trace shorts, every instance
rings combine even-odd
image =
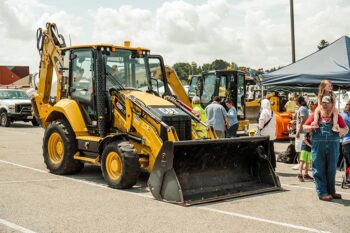
[[[312,152],[307,151],[303,150],[302,149],[300,156],[299,161],[304,161],[306,163],[310,164],[312,160]]]
[[[304,134],[300,134],[300,137],[299,138],[295,138],[295,151],[297,152],[301,152],[301,148],[303,143],[303,140],[305,135]]]

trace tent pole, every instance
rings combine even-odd
[[[338,87],[338,112],[340,112],[340,87]]]

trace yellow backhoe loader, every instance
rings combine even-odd
[[[232,139],[217,139],[213,129],[207,126],[209,140],[199,138],[190,121],[200,122],[198,118],[171,96],[169,86],[176,90],[176,84],[167,83],[165,68],[162,57],[158,55],[151,55],[148,49],[133,47],[127,42],[122,46],[107,44],[81,45],[67,47],[55,24],[47,23],[45,31],[39,28],[37,34],[39,52],[41,57],[38,90],[32,101],[34,114],[45,131],[43,139],[43,155],[45,164],[52,174],[71,174],[80,172],[85,162],[100,166],[105,180],[110,187],[121,189],[131,188],[137,181],[141,169],[149,172],[148,186],[153,196],[159,200],[184,205],[189,205],[276,190],[280,190],[280,183],[271,166],[269,158],[269,141],[267,137],[255,137]],[[54,95],[50,94],[52,88],[57,90]],[[54,72],[58,81],[53,82]]]

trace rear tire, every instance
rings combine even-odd
[[[130,188],[135,185],[138,179],[140,172],[139,158],[135,151],[132,144],[127,142],[117,141],[116,142],[112,142],[105,147],[102,154],[101,164],[101,168],[103,176],[108,185],[113,188],[120,189],[126,189]]]
[[[51,173],[56,174],[72,174],[80,172],[84,165],[83,163],[79,161],[74,159],[74,155],[77,151],[77,142],[75,138],[75,134],[71,128],[68,122],[62,119],[63,120],[59,120],[51,122],[45,132],[43,140],[43,153],[44,161],[47,167]]]
[[[0,116],[0,122],[1,126],[5,127],[9,127],[11,123],[11,121],[8,117],[7,112],[3,111]]]

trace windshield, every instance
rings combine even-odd
[[[205,106],[209,104],[214,96],[215,92],[216,76],[217,75],[212,74],[208,74],[210,75],[205,76],[203,82],[203,91],[201,99],[203,105]]]
[[[107,90],[113,87],[120,89],[136,89],[142,91],[151,91],[161,96],[164,92],[163,74],[162,73],[161,64],[160,59],[148,58],[144,55],[137,56],[136,54],[131,51],[127,50],[118,50],[112,53],[107,57],[106,63],[107,83],[106,81]]]
[[[0,90],[0,99],[29,99],[28,95],[25,92],[17,90],[16,91],[4,90]]]
[[[190,82],[190,84],[188,88],[188,95],[191,99],[192,98],[197,95],[199,95],[199,93],[198,93],[200,88],[198,87],[199,83],[199,77],[201,76],[192,76]]]

